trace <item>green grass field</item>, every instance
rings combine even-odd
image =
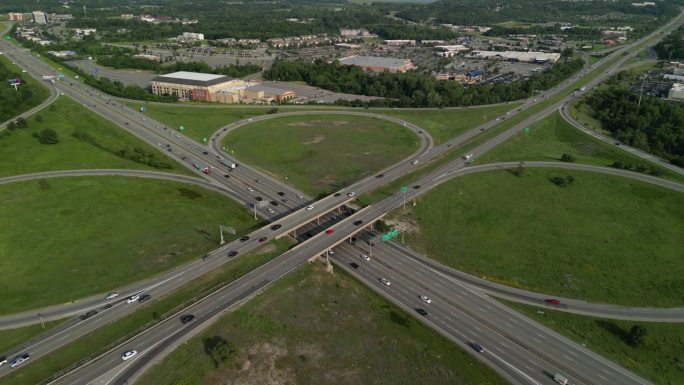
[[[228,134],[222,143],[226,150],[242,162],[255,166],[283,180],[287,176],[286,182],[314,196],[335,191],[396,162],[408,156],[419,148],[420,140],[414,133],[394,123],[379,119],[356,116],[322,115],[308,115],[306,116],[288,116],[255,123],[241,127]]]
[[[193,175],[190,171],[154,148],[91,112],[84,107],[65,97],[61,97],[50,106],[28,118],[28,128],[19,128],[0,136],[0,152],[3,160],[0,164],[0,176],[15,175],[43,171],[75,169],[110,168],[141,169],[154,170],[154,167],[117,156],[116,152],[128,148],[139,148],[151,155],[153,160],[170,164],[171,169],[162,168],[158,171],[172,172]],[[55,129],[60,143],[47,145],[41,143],[32,135],[46,128]],[[95,139],[97,143],[109,150],[105,150],[90,143],[74,138],[73,133],[77,130],[85,132]]]
[[[12,63],[8,58],[3,55],[0,55],[0,66],[4,67],[20,76],[22,83],[18,87],[23,88],[27,87],[31,89],[31,97],[27,99],[21,104],[11,107],[11,109],[4,111],[0,109],[0,122],[13,118],[43,102],[49,95],[49,91],[43,84],[39,83],[30,76],[22,76],[22,68]],[[13,88],[9,89],[13,92],[15,92]],[[0,29],[2,29],[3,25],[0,25]]]
[[[654,323],[627,321],[621,321],[576,315],[546,309],[542,314],[538,313],[539,308],[518,304],[506,303],[510,306],[522,312],[536,321],[585,346],[595,352],[615,362],[621,366],[659,385],[681,385],[684,378],[684,353],[682,346],[684,339],[684,324],[668,323]],[[640,325],[646,329],[647,335],[643,345],[634,347],[625,342],[625,337],[634,325]]]
[[[75,300],[86,296],[106,291],[164,271],[198,257],[218,246],[218,224],[227,224],[242,232],[256,225],[249,211],[224,196],[193,186],[171,182],[119,177],[83,177],[24,182],[0,186],[0,224],[4,230],[0,234],[0,271],[5,287],[6,298],[0,304],[0,315]]]
[[[36,361],[32,361],[0,379],[0,385],[19,385],[44,383],[55,374],[75,365],[86,358],[107,350],[111,347],[153,324],[173,314],[182,308],[251,271],[257,267],[281,254],[295,242],[287,237],[276,241],[272,241],[244,256],[233,260],[208,274],[188,283],[181,289],[157,301],[150,301],[135,312],[121,319],[102,327],[72,343],[61,348],[47,356]]]
[[[435,110],[421,111],[420,109],[410,110],[370,110],[370,112],[375,112],[399,118],[415,124],[425,129],[433,138],[436,145],[446,141],[456,136],[461,133],[494,119],[518,107],[521,103],[512,103],[486,107],[480,107],[472,108]]]
[[[182,133],[198,141],[202,141],[206,136],[207,140],[215,131],[228,124],[244,119],[255,116],[264,115],[271,107],[224,107],[207,105],[202,107],[175,105],[150,104],[127,102],[128,106],[138,109],[143,106],[149,109],[144,113],[172,129]],[[180,131],[180,126],[184,126],[184,130]]]
[[[612,145],[597,140],[573,127],[563,119],[560,113],[556,112],[544,119],[530,126],[530,131],[528,136],[522,132],[480,157],[475,157],[477,165],[494,162],[515,161],[559,161],[563,153],[568,153],[573,155],[578,163],[584,163],[602,166],[610,166],[616,161],[634,164],[643,164],[660,170],[662,176],[681,181],[684,180],[680,175],[646,160],[637,157]]]
[[[260,384],[268,383],[305,384],[447,384],[451,385],[502,384],[507,383],[479,361],[344,273],[328,274],[318,265],[308,265],[287,276],[256,298],[221,318],[198,336],[191,339],[143,375],[138,382],[150,385],[176,383],[214,385],[227,383]],[[233,343],[239,350],[233,360],[216,368],[211,358],[205,353],[203,339],[217,336]]]
[[[0,330],[0,352],[6,352],[17,346],[25,343],[45,332],[61,324],[64,320],[57,320],[59,321],[45,322],[45,328],[43,328],[41,324],[32,325],[16,329]]]
[[[435,189],[419,199],[416,207],[407,209],[406,215],[399,209],[393,213],[403,221],[408,221],[419,229],[407,234],[407,241],[413,248],[446,265],[513,286],[560,296],[627,305],[668,307],[684,305],[684,278],[681,273],[681,257],[684,253],[684,194],[622,178],[592,173],[563,170],[524,169],[524,176],[518,177],[507,171],[488,172],[459,177]],[[572,184],[562,189],[548,180],[556,176],[576,178]]]

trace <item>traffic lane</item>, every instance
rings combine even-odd
[[[593,373],[597,376],[606,376],[626,384],[632,383],[643,384],[647,382],[622,368],[594,355],[587,349],[483,295],[481,291],[459,281],[436,272],[422,280],[416,278],[415,271],[421,266],[410,256],[382,246],[376,249],[375,261],[411,281],[424,288],[426,292],[434,294],[438,298],[453,302],[466,309],[468,314],[490,324],[491,329],[496,329],[527,349],[538,352],[546,358],[549,362],[553,362],[567,373],[573,372],[581,365],[580,373]],[[499,320],[496,325],[490,321],[492,318]],[[502,325],[500,320],[508,320],[512,322],[504,321]]]
[[[345,269],[387,297],[398,303],[411,315],[446,334],[453,340],[458,341],[460,346],[479,359],[487,361],[492,365],[516,379],[521,383],[529,384],[532,380],[542,384],[549,383],[546,375],[541,370],[533,371],[525,370],[525,366],[529,365],[529,352],[512,343],[502,343],[496,336],[496,331],[490,329],[459,309],[452,306],[446,301],[437,301],[427,304],[420,299],[420,295],[424,295],[424,290],[413,282],[407,280],[380,264],[364,261],[355,263],[360,264],[358,270],[350,267],[351,261],[359,261],[357,256],[343,251],[333,256],[333,260]],[[497,351],[497,355],[475,354],[471,346],[476,343],[485,346],[488,351]],[[423,316],[417,313],[417,309],[423,309],[427,311],[427,316]],[[382,278],[388,279],[390,283],[389,287],[381,282]],[[547,370],[554,371],[553,367],[549,366]]]

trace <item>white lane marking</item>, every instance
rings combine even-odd
[[[608,381],[608,379],[600,374],[597,374],[597,376],[606,381]]]
[[[567,353],[568,353],[576,357],[577,357],[577,354],[575,352],[571,351],[567,351]]]
[[[481,307],[478,307],[480,311],[483,311],[481,312],[487,313],[487,311]]]
[[[572,362],[574,361],[573,359],[568,356],[564,354],[563,353],[563,357]]]
[[[518,322],[514,319],[510,317],[509,316],[509,320],[515,324],[518,324]]]
[[[533,340],[538,343],[540,344],[543,342],[537,339],[538,338],[533,337]]]
[[[539,333],[537,333],[537,337],[538,335],[541,339],[545,340],[546,338],[546,337]]]
[[[519,369],[513,365],[504,360],[500,357],[490,351],[490,354],[518,373],[523,376],[531,382],[532,384],[537,385],[541,385],[541,383],[540,383],[534,379],[524,372]]]
[[[604,368],[602,368],[602,371],[607,374],[610,375],[612,375],[612,373]]]

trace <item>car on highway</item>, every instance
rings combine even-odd
[[[141,295],[138,299],[138,302],[141,303],[142,303],[150,299],[151,297],[151,296],[147,294],[143,294],[145,295]]]
[[[269,202],[271,203],[270,204],[274,206],[278,206],[278,202],[274,200],[273,200]]]
[[[360,266],[356,263],[352,262],[351,264],[350,262],[350,266],[355,269],[358,269],[359,267]]]
[[[325,233],[329,235],[334,233],[334,229],[329,229],[325,230]]]
[[[390,286],[390,281],[385,278],[380,278],[380,282],[387,286]]]
[[[421,188],[423,186],[419,185],[414,185],[413,188],[416,189],[416,190]]]
[[[353,192],[350,192],[347,194],[348,198],[349,196],[350,198],[355,196],[356,194],[356,193],[352,191]]]
[[[127,298],[127,303],[130,303],[128,304],[135,302],[139,300],[140,296],[139,294],[135,294]]]
[[[113,293],[109,293],[106,297],[106,299],[112,299],[118,297],[119,294],[116,292],[111,292]]]
[[[224,174],[224,176],[223,174],[224,178],[228,179],[229,177],[230,179],[230,175],[228,174]]]
[[[275,212],[276,211],[271,208],[267,208],[267,210],[270,214],[274,214]]]
[[[236,251],[229,251],[227,255],[229,257],[233,257],[237,255],[239,253]]]
[[[253,188],[249,187],[247,187],[247,189],[249,192],[253,192],[255,190]]]
[[[422,316],[427,316],[428,314],[429,313],[425,310],[421,308],[416,308],[416,311]]]
[[[271,226],[271,230],[275,230],[274,231],[279,229],[283,226],[280,224],[275,224]]]
[[[248,236],[244,236],[239,239],[241,242],[245,242],[249,240],[251,238]]]
[[[550,305],[561,305],[561,301],[557,299],[546,299],[545,302]]]
[[[340,192],[335,193],[334,195],[332,196],[337,197],[341,196],[342,193]]]
[[[468,160],[472,158],[473,156],[473,154],[467,154],[462,157],[466,160]]]
[[[3,366],[3,365],[8,363],[8,360],[6,356],[0,356],[0,367]]]
[[[429,297],[422,295],[420,297],[422,301],[427,302],[425,303],[429,304],[431,303],[431,299]]]
[[[280,191],[276,193],[280,196],[284,196],[286,194],[284,192]]]
[[[361,257],[366,261],[370,261],[370,257],[369,256],[365,254],[361,254]]]
[[[483,353],[485,350],[481,345],[477,344],[472,344],[471,347],[476,351],[480,353]]]
[[[376,179],[377,177],[378,179],[384,177],[384,174],[381,173],[381,174],[376,175]]]
[[[364,222],[361,220],[357,220],[352,223],[357,226],[362,224]]]
[[[123,353],[121,357],[123,358],[121,359],[125,361],[137,355],[137,350],[131,350]]]
[[[185,314],[187,315],[182,315],[180,318],[181,323],[186,324],[190,323],[196,320],[196,318],[194,315],[190,314]]]
[[[418,160],[415,160],[410,163],[413,165],[417,165],[418,164]]]
[[[267,240],[267,237],[262,237],[257,241],[262,242],[263,242]]]
[[[254,199],[259,202],[263,201],[263,198],[259,196],[256,196]]]
[[[306,207],[306,210],[309,211],[314,209],[314,206],[312,205],[310,205]]]
[[[24,353],[15,357],[9,364],[11,368],[14,368],[19,365],[29,360],[30,359],[30,355],[28,353]]]
[[[201,152],[205,155],[208,155],[208,152],[206,151]]]

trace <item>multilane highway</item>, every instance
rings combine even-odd
[[[501,135],[497,136],[494,141],[492,141],[485,143],[485,145],[480,146],[476,152],[478,154],[487,150],[488,148],[486,147],[482,147],[489,143],[491,146],[490,148],[499,143],[501,142],[495,142],[496,139],[500,139],[502,141],[506,139],[508,137],[504,135],[511,131],[512,130],[510,130]],[[314,250],[321,250],[321,246],[323,250],[328,250],[326,249],[332,246],[326,246],[324,241],[323,243],[320,242],[306,242],[308,243],[304,243],[313,249],[312,250],[308,250],[309,255]],[[385,176],[386,179],[384,181],[380,181],[378,182],[383,182],[383,184],[387,182],[387,180],[393,179],[393,177],[402,176],[401,171],[408,171],[408,169],[406,170],[401,170],[393,169],[388,172]],[[528,122],[526,121],[521,125],[519,125],[515,127],[516,131],[522,129],[522,127]],[[435,156],[434,151],[430,151],[426,153],[424,155],[426,158],[429,155]],[[363,212],[366,213],[371,212],[373,208],[368,209]],[[282,260],[287,260],[287,253],[283,256]],[[401,175],[392,175],[392,173],[397,173],[398,171]],[[324,239],[328,239],[329,240],[331,238],[322,238]],[[345,234],[342,234],[344,239]],[[280,261],[281,259],[282,258],[277,259]],[[560,89],[557,91],[556,92],[560,91]],[[314,217],[312,216],[310,215],[310,217]],[[339,229],[335,232],[339,231]],[[318,252],[314,252],[314,254],[316,253]],[[103,371],[99,371],[100,373]],[[506,375],[510,376],[510,374]],[[437,150],[437,148],[434,149]],[[515,133],[514,131],[513,134]],[[492,143],[489,142],[494,142]],[[404,167],[406,166],[405,164]],[[431,174],[432,175],[435,173]],[[358,186],[361,187],[363,186]],[[315,213],[310,213],[313,214]],[[342,223],[345,221],[341,222]],[[294,259],[296,258],[291,258]],[[262,282],[264,281],[259,281]]]

